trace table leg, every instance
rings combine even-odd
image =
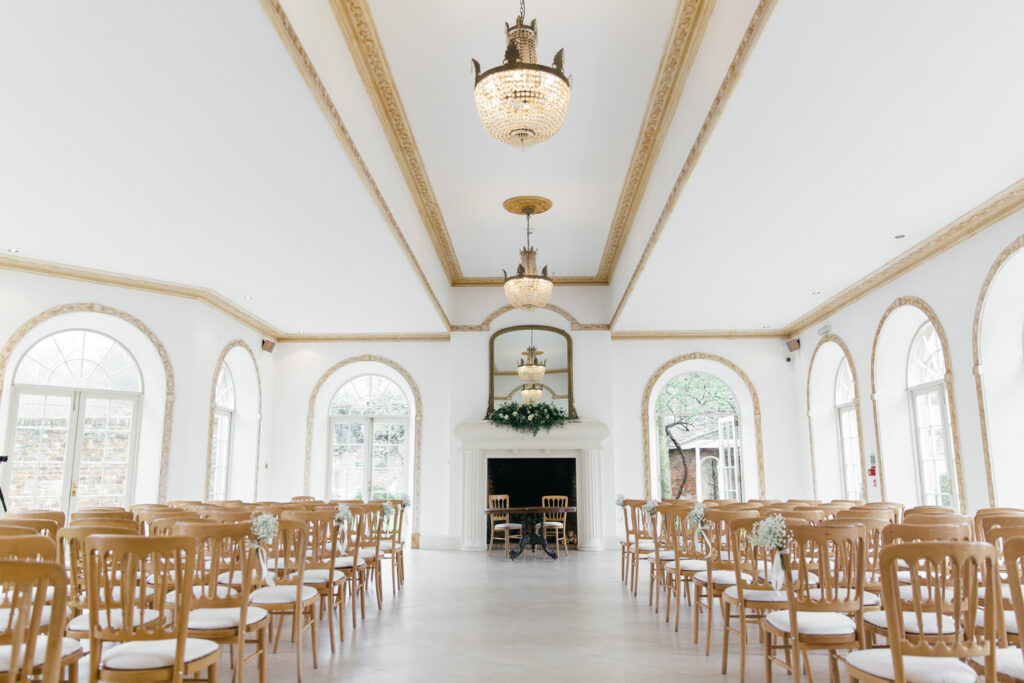
[[[531,546],[535,549],[538,543],[547,555],[553,559],[558,559],[558,552],[553,552],[548,545],[543,527],[541,527],[539,535],[536,530],[536,524],[542,523],[543,515],[531,514],[522,514],[520,517],[520,522],[523,526],[519,547],[514,549],[510,552],[509,559],[513,560],[522,555],[525,551],[527,546]]]

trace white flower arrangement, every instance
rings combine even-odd
[[[687,514],[686,519],[687,528],[702,529],[706,526],[705,511],[705,507],[703,503],[697,502],[691,511]]]
[[[792,538],[792,531],[788,529],[785,520],[781,515],[777,513],[755,523],[752,528],[751,544],[771,550],[783,551]]]
[[[384,517],[388,518],[392,517],[395,513],[395,508],[393,503],[389,500],[385,500],[381,507],[381,511]]]
[[[278,520],[274,515],[267,513],[252,514],[252,533],[257,542],[261,546],[266,546],[273,542],[278,533]]]
[[[348,505],[340,502],[337,506],[333,519],[335,527],[339,527],[352,521],[353,519],[353,515]]]
[[[642,508],[645,514],[649,516],[653,514],[660,502],[656,500],[649,500]]]
[[[615,503],[618,508],[624,508],[625,504],[625,499],[624,495],[620,494],[616,497]]]

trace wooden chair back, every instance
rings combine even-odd
[[[911,514],[956,514],[956,511],[951,507],[945,506],[919,505],[904,510],[904,517]]]
[[[876,592],[881,592],[880,554],[883,543],[883,529],[890,524],[887,520],[870,517],[844,517],[824,522],[823,525],[859,524],[865,528],[865,590]]]
[[[842,511],[835,514],[835,519],[858,518],[871,518],[880,519],[890,523],[896,523],[896,510],[891,508],[856,506]]]
[[[495,494],[493,495],[488,495],[488,508],[495,509],[506,509],[510,506],[508,494]],[[509,521],[509,514],[490,514],[492,524],[499,523],[504,523]]]
[[[833,499],[830,503],[834,505],[840,505],[846,509],[862,506],[865,504],[865,500],[839,499]]]
[[[14,560],[0,560],[0,592],[5,598],[9,608],[0,612],[0,647],[10,648],[5,673],[0,673],[0,679],[6,683],[16,683],[28,680],[34,672],[43,683],[56,683],[61,680],[61,661],[64,631],[66,580],[62,566],[54,562],[43,561],[29,562]],[[42,634],[44,613],[49,611],[50,617],[46,635]],[[52,603],[47,605],[47,593],[52,593]]]
[[[294,496],[291,498],[291,502],[313,502],[322,503],[322,501],[313,496]]]
[[[781,502],[779,503],[774,503],[762,506],[761,510],[769,510],[772,512],[784,512],[799,509],[807,509],[809,506],[805,503]]]
[[[953,542],[967,542],[971,540],[972,531],[969,524],[953,525],[927,525],[905,524],[890,524],[882,529],[882,543],[884,548],[896,544],[916,542],[938,541]]]
[[[805,504],[809,506],[816,506],[822,504],[822,501],[815,499],[789,499],[785,502],[792,503],[800,503]]]
[[[209,524],[218,524],[214,521],[200,518],[194,515],[184,516],[175,515],[171,517],[162,517],[154,519],[148,524],[148,532],[146,535],[154,537],[172,536],[175,525],[180,522],[186,521],[190,521]]]
[[[306,554],[308,539],[308,525],[303,522],[288,520],[278,520],[278,533],[274,540],[265,547],[267,565],[268,569],[276,574],[276,583],[281,584],[295,584],[297,588],[297,602],[301,602],[301,590],[306,564]]]
[[[928,527],[939,526],[953,526],[966,529],[969,537],[968,540],[974,540],[974,526],[973,521],[970,517],[958,515],[941,515],[919,514],[915,515],[909,514],[904,516],[901,525],[906,526],[924,526]]]
[[[742,606],[744,597],[744,590],[775,590],[768,580],[775,552],[752,543],[753,526],[762,520],[754,517],[735,520],[732,524],[731,535],[731,556],[734,560],[737,596]]]
[[[360,551],[363,551],[363,558],[368,561],[380,556],[380,543],[382,536],[382,525],[383,517],[381,505],[372,502],[359,505],[350,505],[354,515],[357,509],[361,512],[360,518],[361,530]]]
[[[996,527],[990,530],[988,538],[986,542],[992,545],[996,550],[997,556],[997,560],[1001,569],[1006,566],[1005,551],[1005,545],[1010,539],[1024,537],[1024,526],[1013,526],[1009,527]],[[1004,600],[1007,609],[1013,609],[1009,600]]]
[[[139,534],[139,523],[132,521],[103,518],[83,518],[69,522],[68,528],[76,528],[85,527],[89,528],[98,526],[102,526],[111,529],[115,529],[135,534]]]
[[[329,511],[288,510],[282,513],[281,520],[301,523],[307,526],[307,545],[305,569],[324,569],[329,570],[329,582],[333,583],[334,578],[335,560],[338,553],[338,529],[334,523],[334,513]]]
[[[547,508],[551,507],[555,508],[568,506],[569,500],[568,496],[560,495],[544,495],[541,500],[541,506]],[[567,513],[563,512],[559,513],[544,513],[543,518],[543,522],[561,522],[565,526],[567,519]]]
[[[15,537],[29,535],[39,535],[36,529],[30,527],[11,525],[9,526],[0,526],[0,537]]]
[[[20,517],[13,519],[4,518],[0,520],[0,527],[6,526],[20,528],[31,528],[37,533],[45,536],[56,541],[58,527],[57,523],[52,520],[32,517]]]
[[[624,514],[626,515],[626,521],[627,537],[631,537],[632,544],[636,547],[640,539],[646,539],[650,538],[649,527],[647,523],[647,514],[643,509],[648,501],[641,499],[626,499],[623,503]]]
[[[979,585],[991,596],[999,590],[998,572],[994,547],[988,544],[968,542],[923,541],[891,545],[883,548],[881,558],[883,590],[882,599],[887,619],[887,637],[897,682],[905,679],[903,656],[985,658],[986,680],[995,681],[995,654],[997,643],[997,610],[978,611]],[[925,622],[933,619],[936,624],[952,619],[952,635],[926,638],[908,632],[907,625],[916,622],[917,634],[925,633]],[[910,599],[901,599],[899,575],[902,563],[910,567]],[[982,620],[984,628],[976,628]]]
[[[251,519],[251,513],[247,510],[242,510],[226,508],[217,511],[213,511],[207,514],[206,519],[216,522],[234,524],[246,522]]]
[[[734,565],[731,553],[732,533],[732,525],[741,520],[745,519],[760,520],[760,514],[754,510],[732,510],[716,508],[707,508],[705,512],[706,527],[708,572],[723,569],[732,569]]]
[[[822,505],[812,506],[808,509],[812,511],[816,510],[824,513],[824,519],[833,519],[838,512],[846,510],[846,506],[833,504],[820,504]]]
[[[1006,582],[1009,586],[1012,605],[1018,625],[1024,624],[1024,594],[1022,594],[1022,582],[1024,582],[1024,537],[1017,536],[1010,538],[1006,538],[1003,543],[1003,553],[1005,569],[1007,573]],[[1018,633],[1015,638],[1017,647],[1024,649],[1024,630],[1018,628]]]
[[[894,523],[899,523],[902,518],[903,512],[905,508],[905,505],[901,503],[888,501],[882,502],[868,502],[862,507],[875,508],[887,508],[893,510],[895,515]]]
[[[814,525],[820,524],[825,518],[825,512],[821,510],[811,509],[797,509],[799,510],[783,511],[779,513],[786,521],[799,519]]]
[[[86,559],[85,542],[88,537],[95,535],[113,535],[136,536],[137,532],[97,525],[93,526],[68,526],[58,531],[60,563],[67,567],[68,583],[68,607],[75,616],[88,607],[87,594]]]
[[[66,520],[65,514],[61,511],[47,510],[25,510],[27,511],[9,512],[5,515],[5,519],[29,518],[46,519],[56,522],[59,528],[65,526]]]
[[[862,632],[862,614],[866,559],[866,530],[861,524],[834,523],[814,526],[799,526],[792,528],[793,540],[786,555],[788,560],[784,577],[790,614],[791,633],[797,633],[797,611],[857,613],[857,632]]]
[[[174,501],[169,501],[165,503],[166,506],[179,509],[183,509],[190,505],[199,504],[203,501],[191,500],[176,500]]]
[[[196,556],[192,608],[240,608],[240,624],[245,624],[250,592],[260,579],[260,573],[255,544],[251,542],[251,525],[247,523],[233,524],[212,524],[201,521],[176,521],[174,528],[174,537],[191,537],[196,545]]]
[[[6,560],[41,561],[56,562],[58,558],[58,546],[54,540],[40,535],[33,534],[25,536],[11,536],[0,538],[0,559]],[[0,594],[0,602],[5,598]]]
[[[102,519],[131,521],[135,518],[132,512],[126,510],[104,509],[93,508],[89,509],[82,509],[71,513],[70,518],[71,521],[82,519]]]
[[[1024,516],[1020,516],[1013,514],[988,514],[975,517],[975,531],[977,540],[982,541],[986,541],[992,529],[999,527],[1014,527],[1024,525]]]

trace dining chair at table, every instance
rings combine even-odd
[[[505,557],[508,558],[510,541],[521,540],[522,536],[522,524],[517,522],[511,522],[509,514],[491,513],[489,517],[490,527],[490,537],[488,545],[488,557],[491,552],[495,540],[503,541]],[[505,494],[493,494],[488,496],[488,509],[507,509],[509,505],[509,496]]]
[[[0,611],[0,679],[6,683],[15,683],[31,679],[47,683],[57,683],[62,680],[78,681],[77,663],[84,653],[79,642],[63,637],[66,579],[62,565],[55,562],[2,559],[0,563],[0,594],[3,598],[3,607]],[[50,605],[46,599],[47,595],[53,595]],[[49,621],[48,627],[43,628],[43,620]]]
[[[563,512],[543,513],[542,521],[535,526],[535,531],[544,535],[545,539],[552,537],[554,542],[556,555],[559,551],[560,542],[568,558],[567,534],[567,513]],[[569,501],[568,496],[560,495],[544,495],[541,500],[541,508],[553,508],[568,507]],[[536,552],[536,545],[533,550]]]
[[[979,586],[995,592],[999,581],[994,548],[988,544],[971,542],[923,541],[891,544],[883,548],[881,557],[884,613],[888,616],[888,647],[866,649],[847,654],[844,659],[850,681],[881,683],[922,680],[973,683],[978,680],[978,673],[963,660],[981,660],[985,681],[996,681],[997,620],[994,612],[984,612],[984,629],[976,629]],[[907,597],[899,576],[902,566],[914,567],[915,573],[933,577],[933,581],[918,580],[909,585],[912,593]],[[942,635],[923,636],[929,621],[944,622]]]

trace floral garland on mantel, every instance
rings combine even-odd
[[[509,427],[517,431],[528,432],[534,436],[542,429],[549,430],[553,427],[562,425],[567,422],[575,422],[579,419],[570,417],[568,413],[552,403],[522,404],[511,402],[501,406],[490,413],[486,419],[498,425]]]

